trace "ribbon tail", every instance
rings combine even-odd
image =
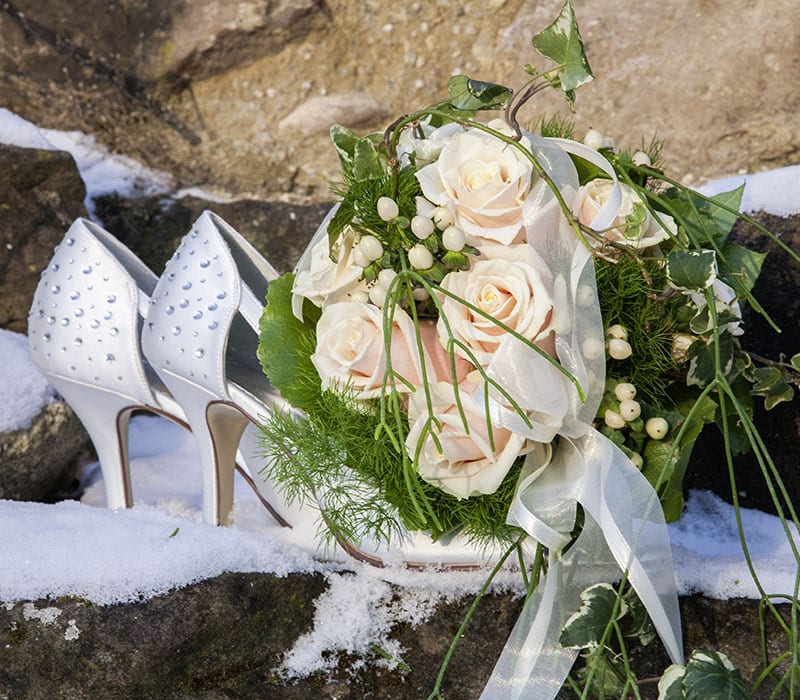
[[[578,654],[578,649],[560,647],[559,636],[569,614],[580,606],[579,591],[568,590],[563,583],[563,564],[560,553],[551,551],[548,558],[548,571],[535,590],[528,598],[488,682],[481,696],[481,700],[551,700],[557,696]]]
[[[649,482],[632,464],[625,454],[603,435],[594,430],[574,443],[578,453],[585,459],[585,473],[577,499],[602,532],[607,545],[620,569],[628,572],[628,579],[644,605],[673,663],[683,663],[681,621],[669,538],[658,496]]]

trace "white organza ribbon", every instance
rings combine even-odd
[[[518,526],[548,549],[548,568],[536,591],[529,597],[481,697],[485,700],[552,699],[558,694],[579,650],[560,646],[559,637],[567,618],[581,607],[580,593],[593,584],[619,580],[623,572],[644,604],[672,661],[683,663],[680,616],[668,533],[657,493],[624,453],[591,425],[603,394],[605,377],[603,323],[599,308],[591,252],[581,243],[551,193],[540,188],[525,220],[528,241],[553,273],[553,295],[558,313],[556,343],[559,360],[583,388],[585,399],[582,403],[575,388],[562,376],[541,372],[541,359],[529,350],[492,367],[492,377],[505,386],[516,386],[522,406],[535,410],[541,395],[552,401],[553,391],[569,397],[550,454],[534,449],[527,457],[508,516],[508,523]],[[533,138],[537,158],[559,188],[568,207],[574,203],[579,183],[568,153],[576,155],[603,169],[615,183],[612,195],[590,225],[599,232],[611,225],[620,203],[620,189],[611,164],[597,152],[570,140]],[[565,550],[571,539],[579,504],[583,510],[584,522],[579,537]],[[508,418],[508,428],[522,432],[532,439],[543,431],[540,425],[534,431]]]

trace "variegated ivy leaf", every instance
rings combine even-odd
[[[574,90],[594,79],[586,56],[571,1],[567,0],[555,21],[541,32],[534,36],[532,42],[534,47],[540,54],[556,63],[559,85],[571,103],[574,99]]]
[[[766,410],[770,410],[780,403],[786,401],[791,401],[794,396],[794,390],[785,380],[782,373],[776,367],[761,367],[753,370],[753,375],[754,381],[752,390],[754,394],[764,397],[764,403]]]
[[[354,179],[359,180],[368,177],[376,177],[382,175],[383,165],[378,147],[383,136],[379,133],[373,133],[361,138],[353,131],[339,124],[331,126],[330,135],[333,143],[339,157],[343,173],[348,180]]]
[[[680,250],[672,252],[667,257],[666,270],[668,285],[680,291],[701,292],[713,285],[717,278],[717,272],[716,255],[714,250]]]
[[[718,342],[721,367],[723,374],[728,374],[733,364],[733,347],[732,336],[726,332],[719,333],[718,341],[713,340],[708,344],[697,343],[692,346],[692,350],[695,354],[691,359],[686,381],[687,385],[691,386],[706,387],[716,376],[715,342]]]
[[[800,353],[793,355],[790,360],[790,362],[792,366],[796,371],[800,371]]]
[[[451,96],[450,105],[458,110],[470,111],[485,110],[495,110],[504,108],[506,104],[513,94],[512,90],[502,85],[474,80],[464,75],[455,75],[448,81],[448,91]]]
[[[677,664],[671,664],[664,672],[658,682],[658,700],[683,700],[684,697],[682,683],[686,670],[685,666]]]
[[[750,697],[747,691],[740,673],[732,664],[724,653],[710,649],[697,649],[692,654],[686,666],[686,670],[682,680],[683,697],[687,700],[746,700]]]
[[[622,617],[628,609],[624,600],[620,599],[616,615],[612,620],[612,615],[618,596],[617,592],[609,583],[599,583],[588,588],[581,592],[580,597],[582,601],[581,608],[567,620],[561,632],[559,640],[561,645],[565,647],[586,648],[594,649],[598,646],[609,623]]]

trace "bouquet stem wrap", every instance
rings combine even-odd
[[[528,224],[528,240],[554,274],[554,287],[561,297],[560,304],[571,311],[561,324],[556,343],[559,360],[577,378],[587,395],[582,405],[575,390],[560,390],[571,399],[551,448],[534,450],[528,455],[508,516],[509,523],[520,527],[549,550],[547,572],[524,607],[482,696],[483,700],[523,698],[548,699],[556,697],[578,653],[578,649],[560,646],[559,636],[568,618],[581,607],[580,593],[592,584],[617,579],[624,573],[645,606],[673,663],[683,663],[680,616],[669,539],[659,499],[651,485],[619,448],[591,426],[602,394],[605,374],[604,353],[591,353],[591,344],[603,343],[603,326],[597,296],[591,252],[578,240],[563,216],[541,236],[535,229],[543,225],[540,209]],[[533,145],[538,158],[568,202],[576,178],[567,151],[590,161],[616,181],[612,166],[596,152],[572,141],[536,139]],[[526,408],[535,411],[542,408],[535,396],[552,396],[559,390],[543,391],[540,374],[533,365],[540,359],[517,356],[514,363],[498,362],[492,376],[504,385],[518,387],[519,398],[528,397]],[[590,226],[597,231],[607,227],[615,216],[618,201],[613,195]],[[583,508],[584,522],[580,535],[569,547],[579,504]]]

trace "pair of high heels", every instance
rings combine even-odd
[[[233,503],[234,471],[237,467],[276,521],[283,526],[305,525],[319,517],[319,509],[288,503],[273,486],[258,475],[261,466],[252,454],[258,420],[270,411],[292,409],[270,385],[257,360],[258,329],[268,284],[279,274],[243,237],[217,215],[207,211],[199,217],[166,266],[160,278],[119,241],[101,227],[83,218],[73,222],[37,286],[28,321],[30,349],[34,362],[81,419],[94,444],[101,465],[109,509],[126,508],[133,504],[128,455],[128,424],[132,411],[141,409],[160,414],[190,429],[196,439],[203,475],[203,520],[211,525],[229,524]],[[494,556],[457,538],[446,545],[433,542],[423,533],[414,533],[392,550],[378,545],[341,543],[347,553],[379,566],[386,558],[419,565],[441,564],[458,567],[480,565]]]

